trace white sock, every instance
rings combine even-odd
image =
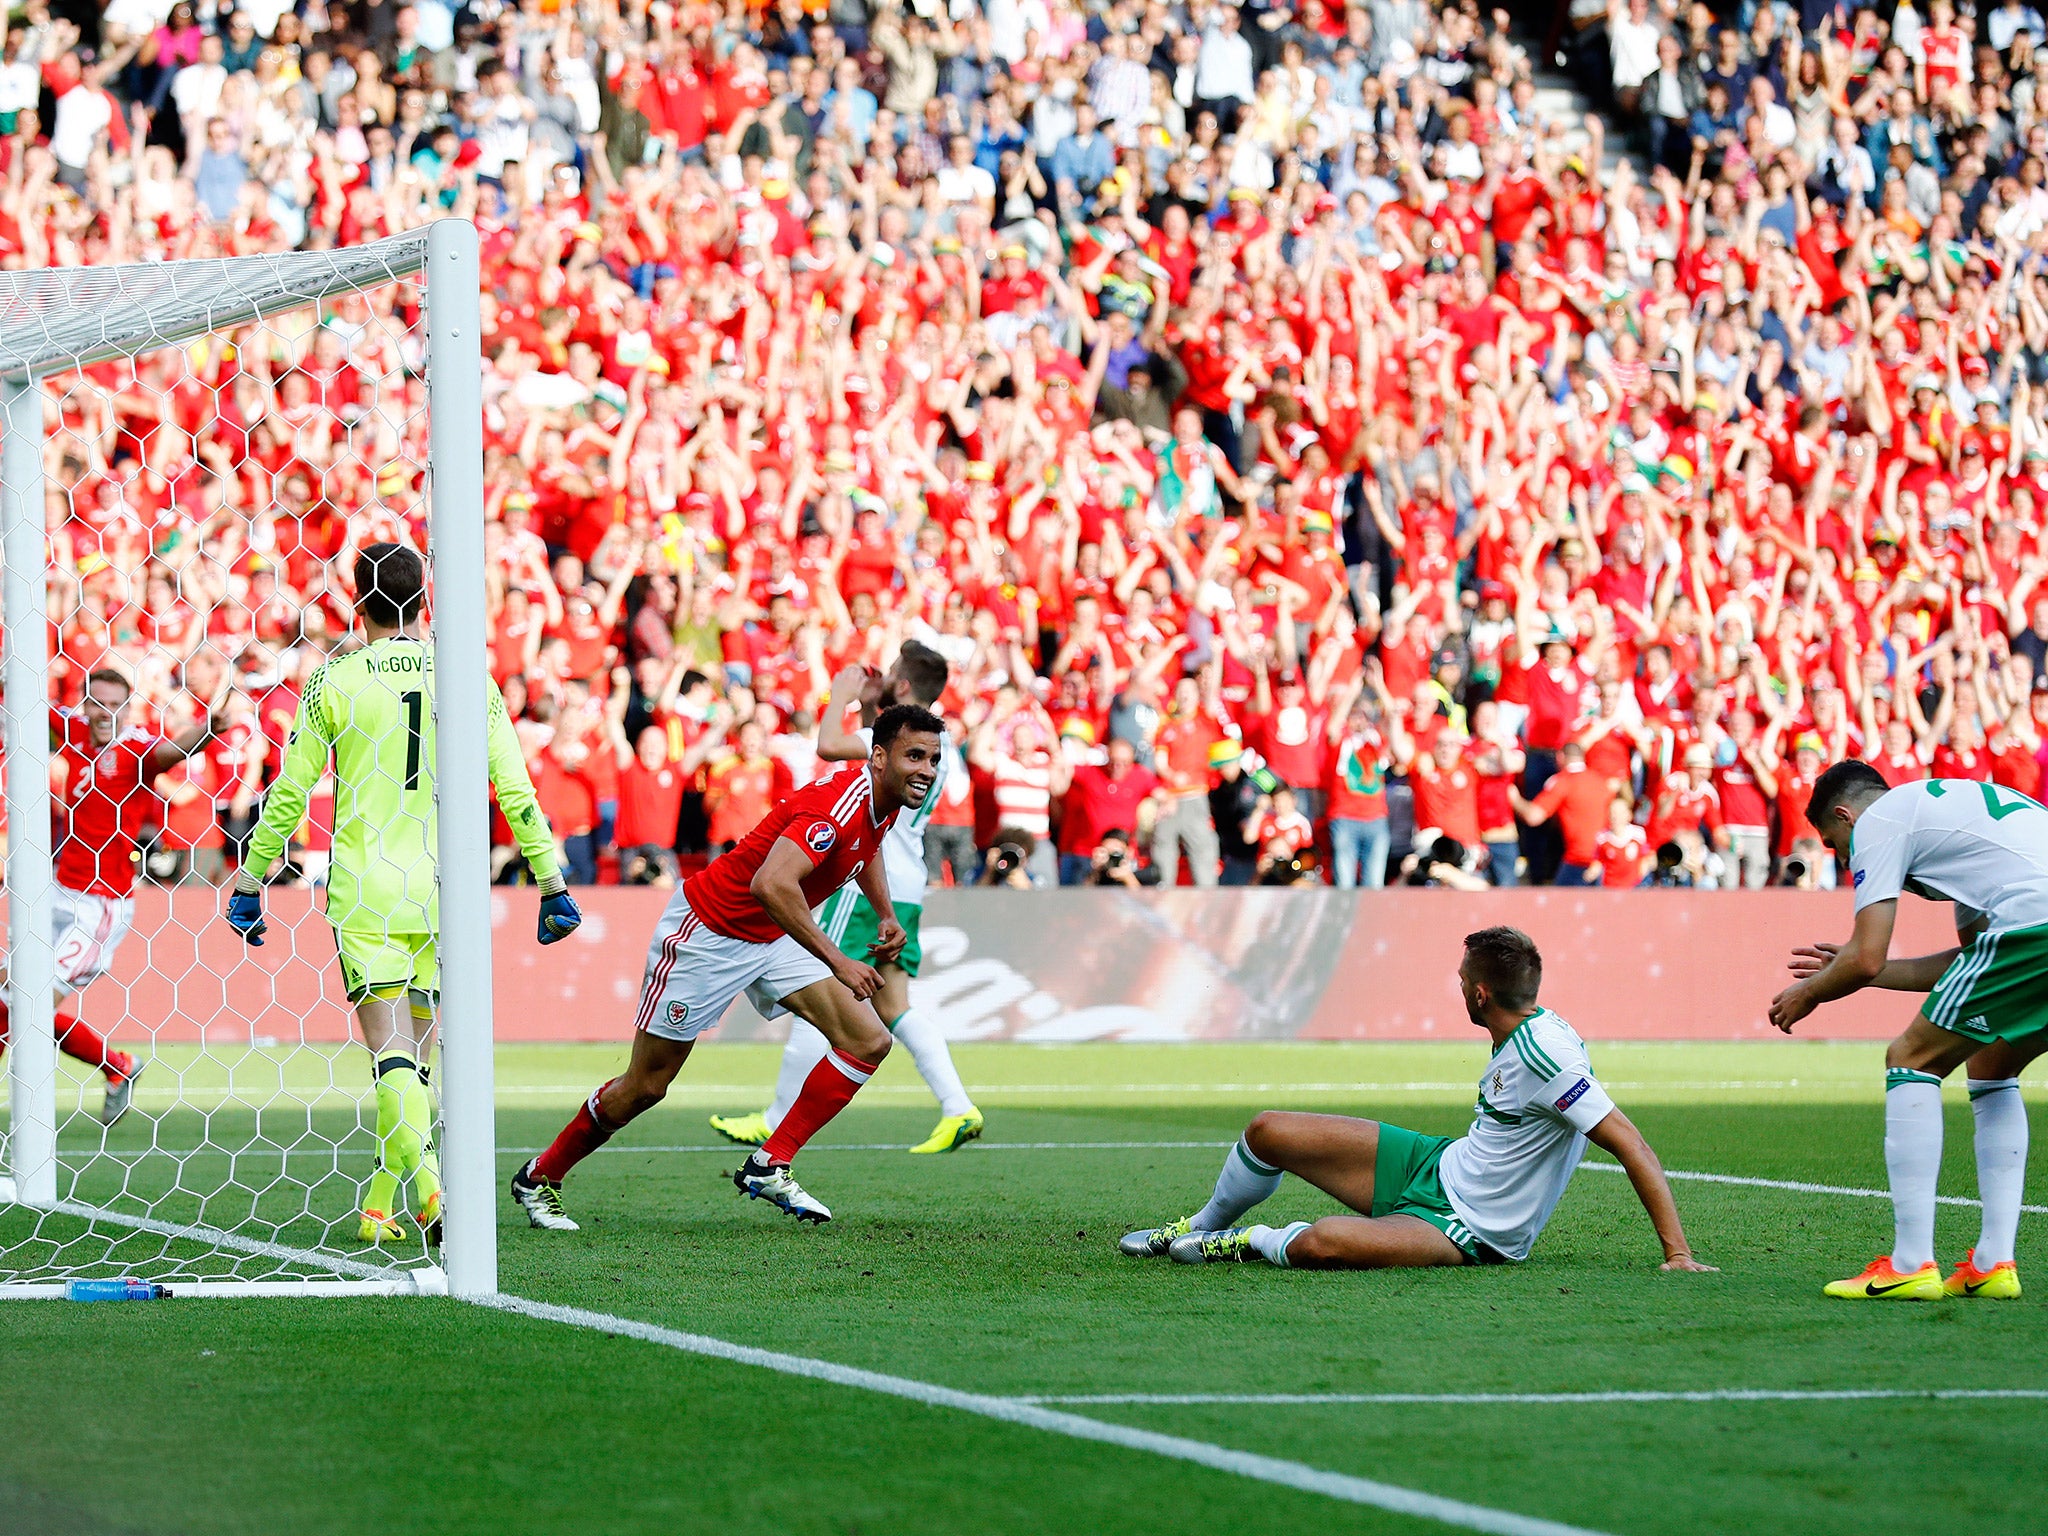
[[[896,1039],[908,1048],[919,1072],[939,1101],[942,1117],[964,1116],[974,1107],[954,1066],[942,1027],[913,1006],[907,1009],[890,1027]]]
[[[1245,1212],[1271,1196],[1279,1187],[1284,1173],[1257,1161],[1241,1139],[1227,1154],[1210,1200],[1190,1221],[1193,1231],[1218,1231],[1234,1226]]]
[[[1248,1229],[1246,1235],[1250,1245],[1270,1263],[1278,1267],[1290,1267],[1286,1249],[1297,1236],[1309,1229],[1311,1224],[1305,1221],[1298,1221],[1281,1229],[1266,1225],[1256,1225]]]
[[[1983,1205],[1981,1233],[1972,1262],[1980,1271],[2013,1260],[2029,1142],[2029,1124],[2017,1078],[1997,1080],[1969,1080],[1968,1087],[1975,1124],[1975,1148],[1980,1195]]]
[[[1932,1262],[1936,1188],[1941,1160],[1943,1129],[1940,1080],[1919,1072],[1895,1068],[1887,1072],[1885,1152],[1895,1216],[1895,1239],[1891,1257],[1895,1270],[1908,1275]]]
[[[778,1073],[774,1098],[764,1116],[771,1130],[777,1128],[799,1095],[813,1068],[828,1055],[830,1047],[825,1037],[813,1025],[792,1015],[791,1030]]]

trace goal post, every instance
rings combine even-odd
[[[497,1285],[482,385],[477,233],[466,219],[444,218],[406,233],[340,250],[0,274],[0,590],[7,857],[8,1120],[0,1140],[0,1297],[62,1296],[72,1281],[137,1280],[176,1295],[492,1294]],[[204,592],[199,632],[165,698],[197,692],[190,669],[214,641],[206,614],[254,609],[257,572],[278,583],[283,555],[234,523],[261,444],[279,481],[298,465],[319,483],[319,510],[343,507],[344,550],[388,536],[362,527],[418,528],[427,566],[434,669],[432,723],[439,983],[438,1147],[445,1207],[439,1253],[420,1238],[357,1246],[362,1183],[387,1143],[368,1108],[373,1074],[340,992],[334,939],[300,901],[281,956],[224,948],[217,934],[232,874],[199,875],[199,851],[170,837],[168,797],[149,832],[168,869],[114,926],[99,930],[112,964],[60,957],[61,890],[52,858],[52,706],[60,666],[75,691],[82,664],[51,652],[52,587],[114,645],[108,588],[140,610],[139,587],[170,582],[174,608]],[[142,1057],[134,1108],[111,1129],[87,1111],[76,1063],[60,1068],[59,980],[83,974],[83,999],[108,1041]],[[241,655],[321,656],[334,634],[306,602],[297,644],[263,648],[253,627]],[[94,526],[109,542],[68,567],[58,536],[93,495]],[[112,363],[125,391],[158,394],[135,428],[89,371]],[[308,388],[340,388],[345,377],[361,398],[305,409]],[[206,428],[185,428],[177,407],[213,389]],[[225,526],[223,551],[207,547],[179,493],[201,508],[197,527]],[[136,694],[164,663],[138,652]],[[135,511],[168,484],[156,524]],[[157,926],[120,939],[140,906]],[[212,436],[233,415],[232,454]],[[73,452],[85,439],[121,448]]]

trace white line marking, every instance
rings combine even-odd
[[[1672,1180],[1709,1183],[1804,1193],[1887,1200],[1891,1199],[1890,1190],[1769,1179],[1704,1172],[1666,1169],[1666,1177]],[[1981,1200],[1967,1197],[1937,1195],[1936,1203],[1954,1206],[1981,1208]],[[1626,1171],[1617,1164],[1587,1161],[1580,1165],[1585,1168],[1618,1173]],[[2018,1208],[2027,1214],[2048,1214],[2048,1205],[2024,1204]]]
[[[1579,1393],[1452,1393],[1086,1394],[1032,1395],[1010,1400],[1026,1404],[1191,1406],[1214,1405],[1308,1406],[1313,1405],[1545,1405],[1785,1402],[1810,1401],[2048,1399],[2048,1389],[1863,1389],[1815,1390],[1721,1389],[1692,1391],[1623,1390]]]
[[[73,1201],[59,1201],[47,1207],[32,1208],[175,1238],[211,1244],[256,1257],[264,1257],[316,1267],[326,1272],[379,1280],[403,1278],[403,1273],[390,1266],[378,1267],[347,1258],[251,1239],[217,1228],[196,1224],[184,1225],[117,1212]]]
[[[1598,1536],[1581,1528],[1473,1504],[1285,1460],[1061,1412],[1029,1402],[977,1394],[811,1358],[751,1347],[605,1314],[502,1294],[472,1299],[480,1305],[541,1320],[649,1342],[672,1349],[868,1391],[1080,1439],[1137,1450],[1323,1496],[1499,1536]]]

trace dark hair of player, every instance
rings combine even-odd
[[[1534,1008],[1540,988],[1543,963],[1534,941],[1518,929],[1497,925],[1467,935],[1464,941],[1473,981],[1486,986],[1494,1005],[1512,1011]]]
[[[933,733],[943,737],[945,729],[943,721],[936,715],[921,706],[909,704],[897,704],[884,709],[877,718],[873,727],[873,744],[879,748],[888,748],[901,735],[907,732]]]
[[[908,686],[915,703],[927,707],[935,703],[944,691],[949,675],[948,664],[943,656],[928,646],[916,640],[907,640],[901,648],[895,670]]]
[[[358,608],[367,621],[383,628],[395,628],[413,621],[419,614],[425,591],[424,563],[416,552],[389,541],[366,545],[357,557],[354,572]]]
[[[1891,787],[1880,773],[1868,763],[1855,759],[1848,759],[1825,770],[1815,782],[1807,813],[1809,822],[1816,827],[1838,806],[1854,798],[1860,798],[1866,794],[1883,795]]]
[[[101,668],[90,673],[87,680],[88,684],[97,683],[107,683],[118,685],[125,694],[132,694],[133,686],[129,678],[119,671],[109,668]]]

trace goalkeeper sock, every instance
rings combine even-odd
[[[1311,1224],[1305,1221],[1298,1221],[1283,1228],[1261,1225],[1250,1227],[1246,1233],[1246,1239],[1253,1248],[1270,1263],[1278,1267],[1291,1267],[1287,1253],[1288,1247],[1295,1238],[1310,1228]]]
[[[1189,1220],[1194,1231],[1218,1231],[1234,1226],[1245,1212],[1270,1197],[1279,1187],[1284,1175],[1281,1170],[1269,1167],[1252,1156],[1241,1139],[1227,1155],[1210,1201]]]
[[[434,1133],[437,1117],[437,1104],[428,1083],[426,1069],[418,1068],[412,1083],[403,1090],[401,1101],[404,1120],[418,1137],[419,1149],[417,1160],[411,1172],[413,1183],[413,1208],[416,1213],[424,1211],[430,1200],[442,1190],[440,1168]]]
[[[2029,1141],[2028,1117],[2017,1079],[1969,1080],[1968,1087],[1975,1125],[1975,1151],[1983,1215],[1980,1235],[1971,1262],[1982,1272],[2013,1259],[2017,1221],[2020,1211]]]
[[[365,1208],[391,1214],[395,1209],[399,1181],[411,1175],[420,1161],[421,1145],[417,1128],[408,1121],[406,1097],[418,1091],[417,1064],[408,1056],[395,1052],[376,1059],[375,1091],[378,1113],[377,1131],[379,1158],[365,1201]]]
[[[812,1071],[826,1056],[830,1047],[823,1034],[807,1022],[792,1015],[791,1031],[779,1069],[774,1098],[764,1116],[771,1131],[778,1128],[801,1092]]]
[[[788,1164],[805,1144],[849,1103],[878,1067],[834,1047],[810,1073],[798,1098],[758,1155],[771,1164]]]
[[[1891,1257],[1894,1268],[1902,1274],[1911,1274],[1932,1262],[1937,1183],[1941,1160],[1943,1129],[1940,1080],[1930,1075],[1896,1067],[1887,1072],[1885,1152],[1895,1217],[1895,1241]]]
[[[910,1050],[918,1071],[938,1099],[942,1117],[964,1116],[974,1107],[953,1063],[943,1029],[937,1022],[911,1007],[888,1026],[896,1038]]]
[[[602,1093],[612,1084],[608,1081],[593,1093],[548,1147],[531,1164],[532,1171],[537,1176],[559,1184],[577,1163],[605,1144],[620,1127],[611,1125],[600,1118],[597,1107]]]

